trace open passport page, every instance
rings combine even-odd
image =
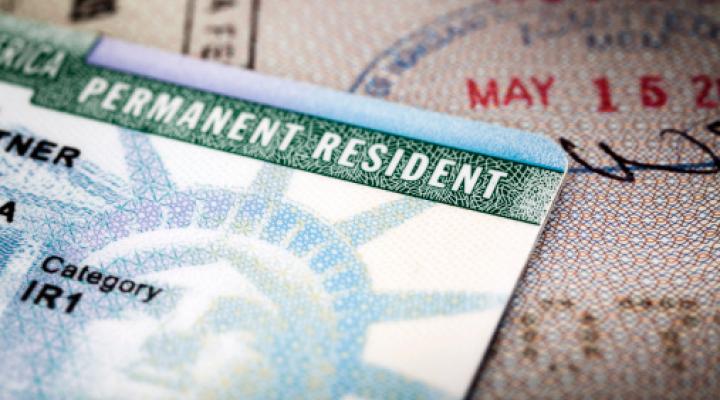
[[[516,130],[452,117],[195,60],[113,40],[0,16],[0,383],[0,398],[442,398],[459,398],[466,395],[567,170],[564,152],[549,139]]]

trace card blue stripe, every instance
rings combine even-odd
[[[87,60],[89,64],[142,76],[254,102],[352,124],[407,137],[546,168],[562,172],[567,169],[567,160],[563,151],[557,144],[542,136],[500,126],[418,109],[378,99],[345,93],[305,83],[267,76],[251,71],[195,59],[108,38],[102,38],[88,55]]]

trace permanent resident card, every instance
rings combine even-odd
[[[424,111],[172,55],[113,40],[53,28],[0,16],[0,371],[0,398],[208,398],[460,398],[467,392],[561,184],[567,163],[561,150],[550,140],[525,132]]]

